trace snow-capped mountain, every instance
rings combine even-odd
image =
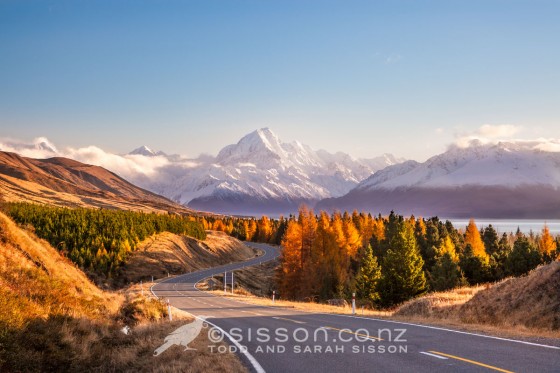
[[[282,142],[269,128],[263,128],[246,135],[236,144],[229,145],[222,149],[215,158],[206,156],[191,160],[189,167],[181,166],[181,172],[174,172],[173,175],[181,175],[171,180],[139,180],[141,186],[196,209],[232,214],[259,214],[264,213],[273,215],[294,213],[300,203],[313,203],[324,198],[342,196],[374,172],[389,165],[393,165],[403,161],[387,154],[377,158],[366,160],[356,159],[344,153],[332,154],[322,150],[316,151],[296,141],[291,143]],[[147,149],[140,148],[135,154],[143,153]],[[141,155],[152,156],[151,151]]]
[[[5,151],[17,150],[17,152],[21,154],[26,156],[33,157],[37,155],[44,155],[55,156],[59,154],[57,149],[47,138],[43,137],[37,137],[32,142],[28,143],[21,142],[8,139],[0,139],[0,150]]]
[[[128,153],[128,155],[139,155],[146,156],[150,157],[161,156],[167,157],[167,154],[161,151],[154,151],[148,147],[144,145],[142,146],[137,148]]]
[[[401,213],[427,216],[438,215],[445,217],[479,217],[500,218],[515,217],[560,218],[560,152],[549,151],[542,141],[512,141],[493,144],[483,144],[475,141],[465,148],[454,146],[444,153],[433,157],[422,163],[410,161],[388,167],[377,172],[362,182],[344,197],[323,200],[318,204],[318,208],[349,210],[356,209],[385,214],[393,210]]]
[[[137,148],[128,153],[129,155],[133,155],[152,156],[156,156],[157,154],[147,146],[143,145],[143,146]]]

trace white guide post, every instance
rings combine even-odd
[[[224,272],[224,294],[228,293],[227,292],[227,272],[228,271]]]
[[[167,300],[167,306],[169,318],[169,321],[172,321],[172,316],[170,302],[168,298]]]
[[[352,315],[355,315],[356,311],[356,310],[355,293],[352,293]]]

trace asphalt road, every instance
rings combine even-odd
[[[249,244],[263,250],[265,254],[258,258],[170,278],[153,286],[151,291],[158,297],[169,300],[172,305],[199,317],[206,317],[210,326],[204,330],[213,341],[226,340],[252,370],[258,372],[363,372],[367,371],[384,372],[482,372],[486,371],[513,372],[560,372],[560,348],[558,347],[408,323],[360,317],[303,312],[295,309],[252,305],[231,299],[212,295],[195,289],[196,283],[208,277],[228,272],[228,279],[232,270],[261,263],[278,257],[278,249],[264,244]],[[217,347],[211,342],[208,348],[218,351]]]

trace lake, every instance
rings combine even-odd
[[[535,233],[540,233],[546,222],[551,234],[555,235],[560,234],[560,220],[518,219],[474,219],[479,228],[486,227],[491,224],[500,233],[516,232],[518,227],[524,233],[529,233],[531,230]],[[455,227],[455,228],[464,230],[470,220],[466,219],[449,219]],[[446,219],[441,219],[445,221]]]

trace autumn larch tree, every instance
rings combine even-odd
[[[302,279],[303,270],[301,256],[302,258],[302,229],[300,224],[294,220],[289,220],[286,232],[282,241],[282,249],[280,261],[281,264],[279,269],[280,273],[278,286],[281,295],[285,298],[296,298],[300,292],[300,286]]]
[[[475,223],[474,219],[470,219],[469,223],[466,230],[464,240],[465,246],[470,244],[473,255],[479,258],[486,264],[488,264],[489,258],[488,254],[485,247],[484,242],[482,241],[480,233]]]
[[[541,254],[546,261],[549,262],[555,259],[557,247],[556,242],[552,237],[550,233],[549,229],[547,225],[545,225],[542,231],[542,235],[538,242],[538,247]]]

